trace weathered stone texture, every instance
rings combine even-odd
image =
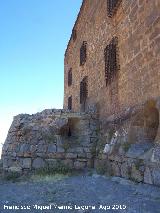
[[[3,158],[3,169],[11,171],[20,171],[36,169],[47,166],[51,168],[56,166],[59,161],[70,168],[79,169],[84,169],[88,167],[94,167],[102,173],[126,178],[151,184],[160,185],[160,82],[160,30],[160,0],[147,1],[143,0],[122,0],[120,5],[112,18],[107,16],[107,0],[84,0],[76,23],[74,27],[76,31],[77,36],[75,41],[71,38],[65,54],[64,97],[64,110],[45,110],[34,115],[19,115],[15,117],[8,134],[7,138],[3,147],[2,160]],[[105,69],[104,50],[114,36],[118,38],[118,50],[120,69],[110,84],[106,86],[105,77]],[[80,83],[85,76],[88,76],[88,96],[86,100],[84,113],[80,112],[83,108],[80,104]],[[80,49],[83,41],[87,41],[87,56],[86,61],[83,66],[80,66]],[[72,67],[72,85],[68,86],[68,72]],[[68,97],[72,96],[72,111],[67,110],[68,106]]]
[[[14,119],[3,147],[2,157],[4,170],[15,170],[16,167],[22,171],[26,170],[30,170],[39,169],[45,167],[53,168],[57,166],[59,162],[68,167],[78,169],[83,169],[89,164],[92,157],[91,149],[92,145],[91,140],[95,134],[95,132],[98,127],[98,122],[95,126],[96,119],[93,119],[91,114],[77,113],[68,113],[63,110],[45,110],[39,113],[32,115],[24,115],[22,114],[14,117]],[[94,125],[94,131],[91,127],[93,127]]]
[[[65,55],[65,81],[64,108],[67,109],[68,105],[68,97],[72,95],[73,111],[80,111],[80,83],[84,76],[88,76],[88,95],[87,104],[90,105],[95,104],[99,106],[100,118],[116,113],[118,114],[125,108],[139,104],[140,104],[151,98],[158,97],[160,93],[160,74],[159,70],[160,62],[160,11],[160,4],[159,0],[146,1],[134,0],[131,1],[123,0],[114,16],[110,19],[107,15],[107,0],[84,0],[78,19],[74,27],[77,33],[77,37],[74,42],[71,36]],[[112,85],[106,87],[105,80],[105,73],[104,50],[114,36],[118,37],[119,58],[120,68],[116,79],[110,84]],[[83,41],[87,41],[87,58],[86,63],[82,66],[80,66],[80,48]],[[72,85],[68,87],[68,72],[71,67],[72,69]]]

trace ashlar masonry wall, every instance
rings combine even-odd
[[[107,10],[107,0],[84,0],[77,20],[74,27],[74,31],[76,31],[76,38],[72,36],[69,42],[65,55],[64,64],[65,62],[64,95],[64,108],[68,109],[68,97],[72,96],[72,111],[81,111],[80,98],[80,83],[85,76],[88,76],[88,95],[86,105],[95,105],[99,108],[100,117],[103,118],[113,114],[118,114],[126,108],[140,104],[151,98],[154,98],[160,96],[160,70],[159,72],[160,60],[160,0],[154,0],[150,1],[144,0],[122,0],[116,11],[112,17],[108,17]],[[117,53],[119,56],[118,62],[120,66],[116,76],[111,83],[112,84],[106,86],[105,73],[105,68],[104,51],[106,47],[111,41],[113,37],[118,37],[118,48]],[[84,65],[80,66],[80,51],[83,41],[87,41],[86,52],[87,56]],[[68,87],[68,72],[72,67],[72,84]]]

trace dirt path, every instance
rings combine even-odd
[[[119,178],[107,178],[102,176],[94,175],[92,176],[75,176],[58,180],[51,180],[38,182],[34,182],[0,183],[0,213],[4,213],[19,212],[23,213],[36,212],[41,212],[46,213],[52,212],[56,213],[83,212],[91,212],[95,213],[104,212],[110,212],[137,213],[160,213],[160,188],[148,185],[142,184],[136,184],[126,180]],[[6,209],[10,207],[15,208],[27,208],[29,209],[11,210]],[[39,210],[41,209],[36,210],[36,208],[41,208],[42,206],[47,208],[51,208],[51,210]],[[88,210],[82,210],[83,205],[90,206]],[[61,206],[65,206],[66,210],[58,209]],[[114,208],[122,208],[122,210],[114,210]],[[108,210],[109,207],[113,209]],[[81,209],[78,209],[79,206]]]

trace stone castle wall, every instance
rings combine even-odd
[[[45,110],[40,113],[32,115],[22,114],[14,117],[14,119],[3,147],[2,158],[4,171],[17,171],[21,173],[43,168],[50,168],[54,169],[62,165],[71,169],[83,169],[94,168],[102,174],[122,177],[145,183],[160,185],[160,127],[159,123],[160,117],[160,98],[152,99],[142,104],[135,107],[131,107],[123,111],[121,115],[112,115],[102,121],[98,119],[98,114],[90,113],[73,113],[62,110]]]
[[[66,51],[65,58],[65,73],[64,86],[65,90],[64,99],[64,108],[68,108],[68,97],[72,95],[73,111],[80,111],[80,82],[84,76],[88,76],[88,104],[95,104],[99,107],[100,113],[100,117],[102,117],[117,113],[118,114],[126,108],[132,106],[142,103],[151,98],[158,97],[160,93],[160,75],[159,68],[160,62],[159,58],[160,42],[159,32],[160,26],[160,4],[159,0],[146,1],[144,0],[123,0],[112,18],[108,17],[107,12],[107,0],[84,0],[78,19],[74,27],[77,33],[77,37],[75,41],[71,38]],[[105,79],[105,72],[104,49],[110,42],[114,36],[118,37],[118,48],[120,69],[116,78],[110,85],[106,86]],[[82,66],[80,66],[80,48],[83,41],[87,41],[87,58],[86,63]],[[68,72],[71,67],[73,81],[71,86],[68,86]]]
[[[9,130],[8,135],[4,144],[2,152],[3,168],[7,171],[21,171],[19,172],[30,171],[46,167],[54,168],[56,166],[60,163],[69,168],[74,169],[83,169],[89,167],[91,167],[93,163],[92,154],[91,154],[93,146],[97,140],[97,136],[96,131],[98,123],[97,124],[97,119],[88,114],[78,113],[68,113],[61,110],[44,110],[43,112],[32,115],[22,114],[15,116],[12,124]]]
[[[159,55],[160,45],[159,38],[160,20],[159,16],[160,8],[160,4],[159,0],[148,1],[144,0],[123,0],[112,18],[107,17],[107,1],[103,0],[84,0],[75,27],[77,34],[75,42],[72,37],[68,45],[65,56],[65,79],[64,110],[44,110],[43,112],[32,115],[19,115],[15,117],[8,134],[7,138],[3,147],[2,157],[4,170],[11,171],[17,170],[21,172],[34,170],[45,167],[54,167],[60,162],[66,166],[75,169],[82,169],[93,167],[103,173],[133,179],[139,182],[143,182],[151,184],[160,185],[160,100],[160,73],[158,69],[160,64]],[[114,36],[118,37],[118,48],[120,69],[110,85],[106,86],[105,77],[105,71],[104,50]],[[87,100],[88,112],[82,113],[80,103],[80,83],[85,76],[88,76],[88,96]],[[87,41],[87,59],[84,65],[80,67],[80,48],[83,41]],[[68,72],[72,67],[72,84],[68,87]],[[72,96],[72,110],[67,112],[68,102],[68,97]]]

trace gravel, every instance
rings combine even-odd
[[[160,188],[145,184],[138,184],[119,178],[106,177],[95,174],[91,176],[79,175],[70,177],[52,178],[47,178],[39,180],[38,179],[27,181],[22,181],[13,183],[11,182],[0,182],[0,213],[8,213],[15,212],[19,213],[40,212],[47,213],[51,212],[55,213],[84,212],[90,212],[97,213],[102,212],[142,213],[160,213]],[[17,211],[13,209],[17,207]],[[47,209],[41,209],[43,208],[49,208]]]

